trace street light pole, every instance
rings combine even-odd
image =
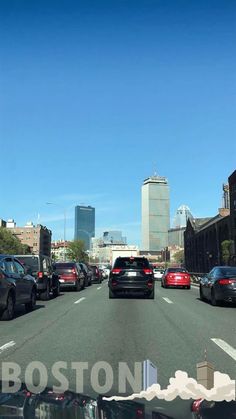
[[[67,216],[66,212],[66,208],[63,207],[58,204],[52,202],[48,202],[45,204],[49,205],[53,205],[58,206],[58,207],[63,209],[64,219],[64,244],[63,248],[64,248],[63,256],[63,260],[66,261],[66,216]]]

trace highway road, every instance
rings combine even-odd
[[[196,378],[196,364],[204,360],[204,351],[207,350],[207,358],[214,366],[216,370],[229,374],[233,380],[236,375],[236,311],[235,306],[214,307],[199,300],[199,291],[197,287],[193,287],[189,290],[161,288],[160,282],[156,282],[156,290],[155,301],[139,298],[120,298],[109,300],[107,281],[100,284],[96,284],[78,293],[71,291],[62,291],[61,296],[47,302],[37,301],[37,309],[33,312],[25,314],[24,309],[18,309],[15,320],[8,322],[0,322],[0,362],[14,362],[19,364],[22,370],[21,377],[24,381],[24,373],[27,366],[31,361],[40,361],[47,367],[49,378],[48,385],[58,385],[51,373],[51,368],[56,361],[66,361],[69,367],[64,374],[68,377],[71,389],[76,390],[75,371],[70,368],[71,362],[88,362],[89,370],[84,372],[84,393],[95,395],[94,390],[91,386],[90,369],[99,361],[106,361],[111,365],[115,375],[114,384],[107,396],[118,392],[118,364],[122,361],[127,363],[133,372],[134,363],[150,359],[158,368],[158,383],[165,388],[169,383],[169,379],[178,370],[186,371],[191,377]]]

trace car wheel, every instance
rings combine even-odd
[[[81,291],[81,284],[79,280],[77,280],[76,283],[75,287],[75,291],[77,291],[77,292]]]
[[[55,298],[59,296],[60,294],[60,283],[58,280],[56,288],[53,289],[53,297]]]
[[[186,289],[190,290],[191,288],[190,284],[189,286],[186,286]]]
[[[155,297],[155,291],[153,290],[152,292],[147,295],[147,299],[154,299]]]
[[[216,299],[214,290],[212,290],[211,293],[211,304],[212,306],[216,306],[219,305],[218,300]]]
[[[202,288],[200,285],[199,296],[200,294],[200,299],[203,301],[205,301],[205,298],[203,294]]]
[[[47,282],[46,290],[40,293],[40,299],[44,301],[46,301],[50,299],[50,291],[49,282]]]
[[[36,305],[36,290],[34,289],[32,289],[31,293],[31,297],[30,302],[29,302],[25,304],[25,308],[26,312],[29,312],[34,310]]]
[[[111,299],[116,298],[115,294],[109,287],[109,299]]]
[[[8,295],[7,302],[7,306],[2,315],[2,320],[12,320],[14,318],[15,310],[15,300],[12,292],[11,291]]]

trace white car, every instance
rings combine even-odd
[[[153,269],[154,279],[158,280],[161,280],[164,273],[164,269],[160,268],[155,268]]]

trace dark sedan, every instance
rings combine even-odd
[[[24,304],[26,311],[30,311],[34,309],[36,304],[36,284],[35,280],[31,275],[27,274],[27,272],[17,259],[11,256],[5,255],[0,255],[0,318],[4,320],[10,320],[14,318],[15,310],[16,306]]]
[[[236,267],[224,266],[217,266],[212,269],[207,275],[201,278],[200,283],[200,296],[201,300],[207,300],[211,302],[211,304],[215,306],[220,304],[221,302],[236,303]]]

